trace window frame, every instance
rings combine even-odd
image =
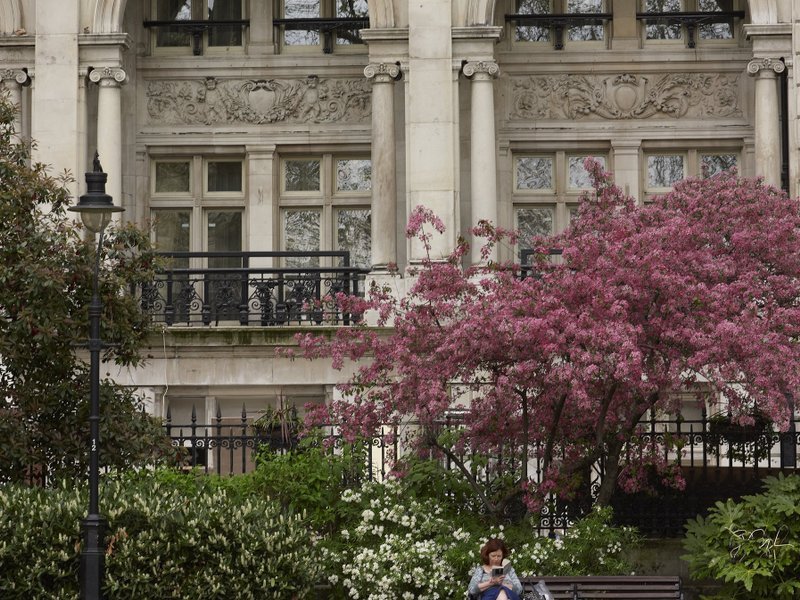
[[[671,191],[674,187],[649,187],[648,157],[655,155],[682,155],[684,160],[683,178],[696,177],[704,177],[702,170],[702,157],[706,155],[734,155],[736,162],[735,168],[741,173],[744,150],[743,140],[722,140],[716,144],[710,144],[706,141],[691,141],[680,145],[657,143],[643,144],[641,165],[643,198],[645,202],[649,202],[656,196],[662,195]]]
[[[336,0],[319,0],[319,16],[308,18],[286,18],[286,0],[275,0],[273,4],[274,15],[273,22],[275,43],[279,53],[284,54],[339,54],[368,53],[366,43],[341,44],[337,42],[336,30],[338,25],[351,21],[360,21],[360,25],[349,29],[361,30],[369,27],[369,18],[368,14],[362,18],[336,17]],[[319,42],[315,44],[286,44],[285,39],[286,27],[289,22],[308,21],[309,28],[296,27],[297,30],[318,31]]]
[[[368,151],[349,150],[345,151],[332,150],[313,153],[296,153],[288,152],[280,153],[279,181],[277,187],[279,194],[278,204],[279,216],[277,220],[279,227],[278,237],[280,251],[287,250],[287,240],[285,224],[287,210],[308,210],[319,211],[320,217],[319,245],[321,251],[337,251],[345,249],[339,246],[338,235],[338,211],[343,210],[368,210],[371,218],[372,186],[371,172],[369,189],[363,190],[338,190],[336,173],[338,160],[364,160],[372,162]],[[307,191],[286,191],[285,175],[286,171],[286,163],[295,160],[320,160],[320,189]],[[332,259],[323,259],[321,266],[335,266]],[[354,266],[352,253],[350,266]],[[373,242],[370,235],[370,249]],[[372,265],[359,265],[368,268]]]
[[[207,252],[208,211],[237,212],[241,214],[241,249],[246,252],[247,234],[247,196],[246,159],[244,153],[236,149],[224,148],[218,151],[173,153],[158,151],[150,154],[150,195],[148,209],[149,216],[152,221],[157,212],[163,210],[186,210],[190,211],[189,232],[189,252]],[[238,192],[208,192],[208,169],[206,165],[210,162],[240,162],[242,166],[242,190]],[[189,162],[190,167],[189,192],[156,192],[156,164],[171,162]],[[208,259],[192,257],[189,268],[207,268]],[[156,240],[154,229],[150,236],[155,244]]]
[[[538,15],[518,13],[517,0],[508,0],[507,7],[508,11],[505,16],[506,22],[510,24],[509,38],[513,48],[538,51],[551,51],[576,50],[585,51],[589,49],[606,49],[610,47],[611,27],[613,16],[609,9],[609,0],[601,0],[601,10],[597,13],[568,13],[568,0],[550,0],[550,13]],[[586,21],[598,20],[602,22],[603,40],[570,40],[570,30],[574,27],[579,27],[592,24]],[[548,40],[517,40],[517,28],[527,26],[538,26],[549,29]],[[597,14],[594,18],[587,16]],[[537,21],[544,25],[536,25]]]
[[[143,26],[150,31],[150,48],[152,54],[162,56],[191,56],[233,54],[242,54],[246,52],[247,40],[250,22],[247,11],[248,5],[247,0],[239,0],[241,19],[233,20],[231,26],[241,24],[241,44],[233,46],[209,45],[209,34],[211,29],[218,20],[209,20],[208,0],[192,0],[191,20],[183,20],[163,21],[153,17],[158,17],[157,6],[159,0],[151,0],[148,4],[150,18],[144,20]],[[178,46],[162,46],[158,44],[158,31],[162,28],[176,27],[186,29],[189,40],[186,45]]]
[[[592,188],[571,188],[569,166],[570,158],[591,156],[602,160],[607,167],[611,158],[611,149],[609,144],[601,142],[587,147],[579,146],[548,151],[533,149],[519,148],[511,150],[512,186],[510,204],[512,225],[515,230],[519,230],[519,210],[527,208],[549,208],[552,212],[552,223],[551,234],[557,234],[565,230],[569,225],[571,212],[579,206],[581,196]],[[525,157],[552,157],[552,188],[530,189],[518,189],[517,160]],[[516,257],[519,261],[522,250],[527,247],[519,240]]]
[[[699,10],[698,0],[679,0],[681,7],[681,11],[663,13],[671,16],[680,27],[680,37],[672,39],[647,38],[648,17],[652,20],[653,12],[646,12],[645,0],[639,0],[636,19],[640,21],[640,33],[643,44],[647,46],[658,46],[662,45],[675,46],[682,46],[689,49],[695,49],[698,45],[705,46],[713,46],[717,45],[728,46],[738,45],[741,37],[737,32],[745,15],[745,11],[741,9],[740,0],[733,0],[733,5],[731,21],[731,37],[715,39],[702,39],[701,32],[703,16],[710,16],[719,11],[711,11],[703,12]],[[664,17],[666,21],[671,17]]]

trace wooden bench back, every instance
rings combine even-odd
[[[544,580],[556,600],[682,600],[683,595],[680,577],[674,576],[623,576],[555,577],[520,578],[523,588],[523,600],[539,580]]]

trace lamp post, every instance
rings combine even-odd
[[[68,210],[79,213],[86,228],[94,234],[100,233],[96,254],[93,278],[92,299],[89,309],[90,331],[88,346],[90,357],[90,395],[89,500],[88,514],[81,524],[82,546],[80,568],[81,600],[102,600],[105,549],[103,544],[105,521],[99,512],[98,499],[99,473],[100,369],[100,353],[102,346],[100,335],[100,320],[102,309],[99,293],[98,276],[104,231],[114,212],[122,212],[123,208],[114,206],[112,197],[105,193],[107,174],[103,172],[97,153],[95,153],[92,172],[85,173],[87,192],[79,198],[78,204]]]

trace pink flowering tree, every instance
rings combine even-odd
[[[663,449],[640,437],[640,422],[650,414],[678,414],[681,399],[694,392],[701,400],[724,397],[734,418],[744,425],[758,411],[786,431],[791,417],[790,393],[797,389],[800,370],[800,203],[758,180],[740,179],[733,173],[683,181],[671,192],[642,207],[623,195],[596,163],[586,163],[595,180],[595,192],[586,196],[572,225],[559,236],[538,239],[533,276],[523,277],[518,264],[495,264],[482,268],[461,268],[467,245],[462,240],[447,261],[423,260],[409,293],[398,300],[387,290],[373,289],[366,299],[338,298],[346,311],[377,314],[379,327],[341,328],[331,340],[310,334],[300,337],[301,349],[307,358],[331,358],[336,368],[357,360],[356,374],[342,387],[348,399],[316,410],[310,422],[339,422],[345,437],[374,434],[379,424],[410,420],[419,423],[414,440],[419,448],[447,458],[463,473],[489,511],[499,512],[512,496],[522,494],[530,510],[537,510],[548,496],[568,497],[585,484],[586,471],[603,456],[605,473],[595,501],[606,505],[618,485],[631,492],[644,486],[644,472],[676,487],[682,484],[677,465],[665,462]],[[512,484],[501,495],[488,493],[464,457],[466,450],[490,455],[501,447],[538,462],[543,467],[534,479],[521,459]],[[431,212],[419,206],[412,214],[406,232],[426,244],[444,226]],[[513,234],[482,223],[473,232],[493,244],[514,240]],[[441,428],[448,413],[461,403],[465,411],[462,426],[454,432]],[[552,261],[544,249],[562,248],[562,258]]]

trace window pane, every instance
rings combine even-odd
[[[584,163],[588,156],[570,156],[568,159],[568,170],[569,172],[568,187],[572,189],[592,189],[592,184],[591,177],[584,167]],[[591,157],[595,160],[600,163],[604,170],[606,166],[606,162],[604,157],[601,156],[597,157]]]
[[[335,16],[341,18],[356,18],[368,16],[368,11],[367,0],[336,0],[336,12]],[[363,41],[360,36],[358,29],[336,29],[336,43],[340,45],[363,44]]]
[[[737,154],[705,154],[701,156],[701,175],[706,178],[711,177],[719,173],[737,167]]]
[[[339,191],[367,191],[371,189],[371,160],[337,160],[336,189]]]
[[[284,0],[284,18],[317,18],[321,17],[319,0]],[[284,45],[318,45],[320,41],[319,31],[301,29],[297,30],[284,29]]]
[[[518,190],[535,189],[552,189],[553,185],[552,181],[553,175],[553,162],[552,158],[546,157],[519,157],[516,161],[516,187]]]
[[[242,248],[242,213],[238,211],[207,211],[207,251],[212,252],[240,252]],[[235,257],[231,258],[220,257],[216,258],[209,258],[209,267],[241,267],[241,260]]]
[[[519,250],[528,249],[532,248],[532,241],[534,237],[552,235],[553,231],[553,209],[549,207],[528,207],[524,208],[518,208],[516,212],[517,228],[519,232],[519,240],[518,244]]]
[[[208,16],[209,20],[242,20],[242,7],[241,0],[207,0],[208,8]],[[208,40],[209,46],[242,46],[242,26],[237,25],[235,26],[217,26],[209,29]]]
[[[701,24],[699,29],[701,39],[733,39],[733,19],[724,22]],[[698,0],[698,9],[702,12],[728,12],[733,10],[733,0]]]
[[[155,193],[186,193],[190,191],[190,164],[187,160],[183,162],[157,162],[155,168]]]
[[[684,177],[684,161],[682,155],[652,155],[648,157],[648,188],[669,188]]]
[[[285,191],[320,191],[320,160],[288,160],[284,162]]]
[[[190,225],[191,211],[165,209],[167,210],[152,210],[152,216],[156,250],[162,252],[188,252],[190,248]],[[180,258],[170,260],[170,267],[189,268],[189,258]]]
[[[604,27],[602,23],[598,21],[597,23],[588,24],[569,28],[569,40],[576,41],[599,41],[604,39]],[[603,4],[602,0],[568,0],[567,5],[567,13],[599,13],[603,12]]]
[[[320,212],[316,210],[304,210],[285,210],[284,215],[284,233],[285,247],[286,251],[305,252],[318,252],[320,248]],[[319,257],[288,257],[285,262],[288,267],[315,267],[319,265]]]
[[[337,241],[339,250],[350,250],[350,265],[368,269],[371,265],[371,209],[342,209],[337,212]]]
[[[192,0],[156,0],[156,16],[155,20],[164,21],[179,21],[192,19]],[[189,46],[191,38],[188,30],[170,27],[158,27],[156,30],[156,44],[160,47],[174,47]]]
[[[647,21],[646,28],[646,39],[661,39],[668,40],[681,38],[681,26],[678,24],[671,24]],[[681,0],[645,0],[644,5],[644,12],[677,12],[682,11]]]
[[[359,18],[368,16],[368,4],[367,0],[336,0],[336,17],[350,17]]]
[[[241,162],[210,161],[207,165],[207,188],[209,192],[242,192],[242,166]]]
[[[550,41],[550,31],[549,27],[533,25],[521,25],[516,27],[516,41]],[[544,15],[552,12],[550,0],[517,0],[516,7],[516,14]]]
[[[234,320],[239,318],[239,306],[241,302],[241,282],[238,274],[230,273],[214,273],[209,276],[208,296],[205,297],[205,303],[209,305],[214,319]],[[242,252],[242,212],[226,211],[207,211],[207,251],[212,252]],[[208,257],[208,268],[242,268],[242,258],[235,257]]]

